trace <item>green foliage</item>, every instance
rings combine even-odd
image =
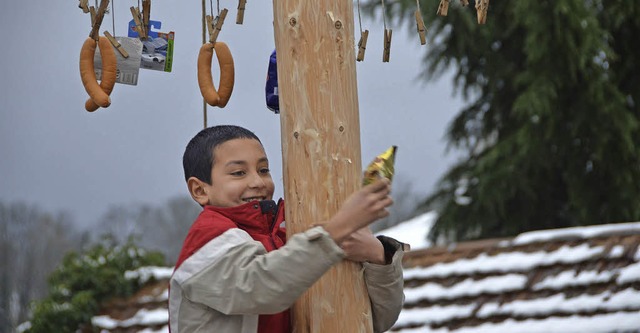
[[[453,240],[510,236],[529,230],[640,220],[640,88],[640,50],[635,39],[640,30],[640,1],[523,0],[490,2],[486,25],[477,25],[473,0],[465,9],[456,1],[451,2],[448,17],[435,16],[438,1],[420,1],[429,32],[424,75],[426,79],[454,67],[456,85],[469,103],[450,124],[447,135],[450,146],[466,153],[466,158],[453,167],[442,179],[437,189],[424,204],[429,208],[435,208],[440,212],[431,236],[434,240],[441,236]],[[402,0],[387,5],[388,15],[413,26],[414,1]],[[377,8],[372,1],[369,10]]]
[[[90,327],[90,320],[98,310],[101,303],[112,297],[121,297],[130,296],[141,287],[139,279],[125,279],[125,272],[146,266],[153,266],[164,265],[163,256],[157,252],[148,252],[137,247],[130,238],[124,245],[117,245],[112,239],[106,238],[101,242],[95,245],[83,253],[70,252],[64,258],[61,266],[50,275],[49,282],[49,294],[47,298],[36,303],[33,308],[33,316],[29,333],[62,332],[73,332],[83,325]]]

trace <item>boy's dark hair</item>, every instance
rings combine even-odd
[[[208,184],[211,184],[211,172],[214,161],[214,157],[213,152],[216,147],[228,141],[235,139],[254,139],[261,143],[260,139],[252,132],[242,127],[233,125],[220,125],[203,129],[195,136],[190,141],[186,147],[183,157],[183,165],[185,180],[186,181],[191,177],[195,177]]]

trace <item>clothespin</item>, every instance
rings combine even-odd
[[[360,41],[359,39],[358,46],[358,52],[356,60],[359,61],[363,61],[365,53],[368,36],[369,32],[368,30],[364,30],[361,34]]]
[[[138,8],[132,6],[130,9],[133,18],[135,23],[137,32],[138,32],[140,40],[141,39],[146,39],[146,30],[142,24],[141,20],[140,19],[140,13]]]
[[[208,31],[209,29],[209,42],[215,45],[219,33],[226,17],[228,11],[225,7],[220,13],[219,16],[214,19],[209,15],[206,16]]]
[[[104,32],[103,32],[105,36],[111,43],[116,49],[124,58],[128,58],[129,56],[125,49],[124,48],[109,32],[105,30]]]
[[[152,0],[142,0],[143,11],[142,16],[142,27],[144,28],[145,32],[145,37],[148,37],[148,33],[150,17],[151,1]]]
[[[91,26],[92,28],[95,21],[96,14],[96,10],[94,6],[90,6],[89,9],[91,20]]]
[[[437,14],[437,15],[442,16],[447,16],[450,0],[441,0],[438,7]]]
[[[236,24],[243,24],[244,14],[246,4],[246,0],[240,0],[239,2],[237,15],[236,18]]]
[[[460,0],[460,2],[463,7],[467,7],[469,5],[469,1],[467,0]]]
[[[426,44],[426,30],[423,19],[421,14],[420,9],[416,9],[415,14],[416,21],[417,27],[417,31],[419,34],[421,46]]]
[[[80,0],[79,5],[78,7],[82,9],[83,11],[83,13],[89,13],[88,0]]]
[[[392,36],[392,30],[390,29],[385,29],[384,34],[384,41],[383,58],[383,62],[389,62],[390,54],[390,48]]]
[[[89,35],[91,38],[97,41],[99,37],[98,31],[102,22],[104,15],[109,3],[109,0],[101,0],[97,13],[94,20],[93,19],[92,29]]]
[[[477,20],[479,25],[480,24],[485,24],[486,22],[486,18],[489,4],[489,0],[476,0]]]

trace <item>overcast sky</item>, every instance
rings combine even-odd
[[[93,223],[112,205],[138,203],[159,204],[172,197],[187,194],[182,172],[181,160],[185,145],[203,126],[202,99],[197,85],[196,61],[201,42],[201,1],[152,1],[151,18],[162,22],[161,32],[176,31],[173,72],[167,73],[141,69],[137,86],[115,85],[111,107],[90,113],[83,110],[87,95],[81,83],[78,66],[80,48],[90,30],[90,18],[77,7],[78,0],[63,1],[0,1],[0,28],[3,33],[3,53],[0,65],[0,201],[33,203],[48,211],[67,211],[82,225]],[[455,159],[445,153],[444,131],[449,122],[462,106],[461,100],[452,95],[452,82],[448,75],[428,85],[416,78],[422,67],[421,60],[428,45],[420,46],[418,36],[398,27],[388,26],[394,29],[390,63],[382,63],[382,20],[365,19],[362,26],[370,31],[365,61],[357,64],[363,166],[394,143],[399,147],[396,164],[397,184],[412,184],[416,197],[424,197]],[[221,0],[220,7],[229,9],[229,14],[219,38],[230,46],[235,62],[236,77],[234,92],[226,109],[209,108],[209,126],[217,124],[237,124],[253,130],[262,140],[270,159],[277,195],[282,196],[280,119],[265,107],[264,87],[269,56],[274,48],[272,1],[251,1],[247,3],[244,25],[235,25],[237,1]],[[134,1],[115,0],[115,34],[124,37],[130,17],[129,7],[138,4]],[[113,33],[112,17],[107,15],[100,31],[107,29]]]

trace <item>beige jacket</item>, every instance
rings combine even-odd
[[[202,247],[182,263],[174,273],[170,282],[170,328],[172,333],[216,332],[233,333],[257,333],[258,315],[282,312],[292,306],[296,299],[329,269],[344,258],[344,253],[322,227],[315,227],[305,232],[292,236],[283,247],[268,253],[262,243],[253,240],[247,232],[238,228],[229,229]],[[382,332],[390,328],[398,318],[404,299],[402,269],[402,244],[390,238],[382,238],[386,250],[395,250],[389,265],[363,264],[363,273],[371,301],[374,332]]]

